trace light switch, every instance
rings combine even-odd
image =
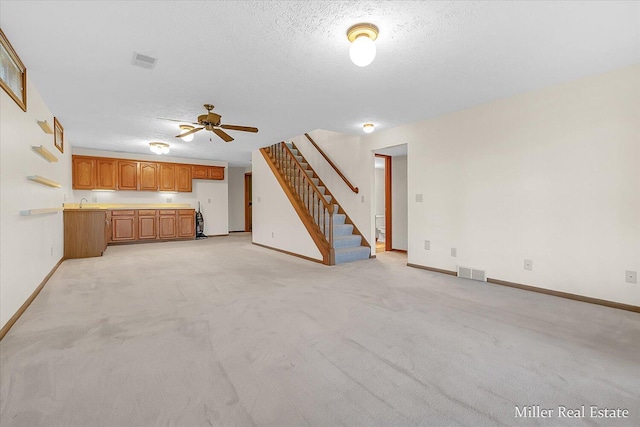
[[[423,194],[416,194],[416,199],[415,197],[416,202],[421,202],[419,203],[423,202]]]

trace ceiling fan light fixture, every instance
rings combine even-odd
[[[179,126],[183,133],[194,129],[194,127],[190,125],[181,125]],[[194,133],[191,133],[191,134],[181,137],[182,140],[186,142],[189,142],[193,140],[194,138]]]
[[[348,29],[347,34],[348,39],[351,43],[349,54],[352,61],[356,66],[364,67],[370,64],[374,59],[376,55],[376,46],[374,42],[378,36],[378,29],[375,25],[367,23],[361,23],[353,26]]]
[[[363,131],[368,134],[373,132],[375,128],[374,124],[372,123],[367,123],[363,124]]]
[[[150,149],[152,152],[158,155],[167,154],[170,152],[170,148],[169,144],[164,143],[160,142],[151,142],[150,144],[149,142]]]

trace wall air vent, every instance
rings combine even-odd
[[[157,59],[150,56],[145,55],[134,52],[132,64],[144,68],[149,69],[153,69],[157,63]]]
[[[468,267],[458,266],[457,276],[463,278],[469,279],[486,282],[486,271],[477,269],[473,269]]]

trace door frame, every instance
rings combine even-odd
[[[252,205],[251,197],[252,177],[252,172],[248,172],[244,174],[244,204],[245,232],[252,232],[252,216],[250,213]]]
[[[375,153],[375,157],[379,157],[385,159],[385,251],[392,251],[392,179],[392,157],[393,156]],[[374,221],[374,229],[375,227],[375,219]]]

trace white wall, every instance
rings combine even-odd
[[[385,185],[386,187],[385,178],[385,168],[376,168],[375,171],[374,198],[374,203],[375,207],[374,211],[375,215],[385,215]]]
[[[245,173],[250,172],[250,169],[237,167],[228,167],[229,199],[229,231],[244,231],[245,227],[245,198],[244,183]]]
[[[192,193],[186,193],[178,192],[174,193],[143,191],[120,191],[110,192],[83,190],[72,190],[71,199],[67,197],[67,202],[78,203],[84,197],[91,203],[187,203],[197,210],[200,201],[205,225],[205,235],[228,235],[229,227],[228,223],[229,213],[228,205],[229,201],[228,189],[229,169],[226,162],[196,159],[190,159],[162,156],[151,154],[147,155],[77,148],[73,148],[73,154],[148,161],[163,161],[167,162],[221,166],[226,168],[224,180],[193,180]]]
[[[640,306],[640,284],[625,284],[625,270],[640,271],[640,64],[629,67],[504,99],[465,110],[360,137],[350,137],[325,131],[315,131],[311,134],[318,143],[359,187],[365,199],[370,197],[374,180],[372,150],[408,143],[408,262],[452,271],[459,265],[485,269],[489,277],[529,285]],[[345,197],[352,217],[361,230],[370,230],[370,239],[374,234],[371,219],[374,203],[358,204],[358,196],[348,197],[339,192],[337,198]],[[303,149],[316,171],[325,168]],[[524,259],[533,259],[533,271],[523,270]],[[431,240],[431,251],[424,250],[424,240]],[[451,247],[457,248],[458,257],[450,257]],[[304,136],[293,140],[304,147]],[[423,194],[423,203],[416,202],[416,194]],[[333,192],[335,178],[328,183]],[[331,176],[330,170],[320,176]]]
[[[392,249],[407,250],[408,246],[408,208],[407,197],[408,193],[407,174],[407,156],[392,156]]]
[[[253,219],[253,242],[274,248],[283,250],[315,259],[322,260],[321,254],[283,190],[260,151],[254,151],[252,155],[253,207],[252,215]]]
[[[64,195],[69,193],[71,180],[70,149],[67,143],[64,155],[53,146],[53,135],[45,134],[37,124],[37,120],[46,120],[53,128],[53,115],[29,80],[27,90],[27,112],[22,111],[4,91],[0,89],[0,268],[0,323],[3,327],[33,292],[63,255],[63,212],[34,216],[20,216],[19,211],[28,209],[62,207]],[[50,163],[31,150],[31,145],[43,145],[60,160],[56,163]],[[61,183],[63,188],[46,187],[25,179],[30,175],[39,175]]]

